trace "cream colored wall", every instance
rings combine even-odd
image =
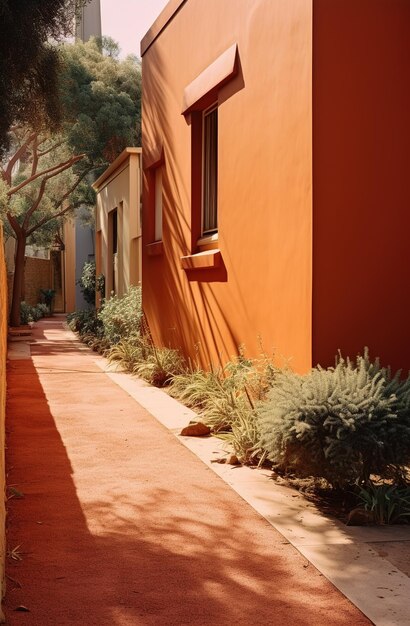
[[[5,463],[4,459],[5,443],[5,415],[6,393],[6,367],[7,345],[7,281],[5,261],[4,257],[3,234],[2,227],[0,224],[0,494],[4,494],[5,488]],[[0,497],[0,598],[3,597],[5,588],[5,519],[5,506],[4,497]],[[4,619],[0,608],[0,622]]]
[[[106,296],[109,296],[112,285],[111,277],[112,273],[112,251],[110,250],[111,226],[110,214],[117,208],[118,248],[118,283],[117,294],[121,296],[126,293],[130,286],[138,284],[141,280],[141,247],[140,240],[141,236],[140,213],[140,154],[130,154],[101,184],[97,189],[96,218],[96,230],[101,240],[101,257],[96,261],[106,279]]]
[[[65,297],[65,308],[66,312],[72,312],[76,309],[75,298],[75,268],[76,264],[75,253],[75,221],[67,220],[64,225],[64,241],[65,245],[64,260],[64,271]]]

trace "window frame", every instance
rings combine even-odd
[[[153,203],[154,207],[154,236],[153,241],[154,243],[162,241],[163,235],[163,173],[162,162],[152,170],[153,179],[154,199]]]
[[[202,111],[201,120],[202,125],[201,130],[202,141],[201,154],[201,218],[200,239],[216,238],[218,233],[218,129],[218,103],[216,100],[213,104]],[[211,115],[215,115],[213,127],[214,136],[210,138],[213,139],[213,145],[207,142],[207,122],[211,119]],[[206,219],[211,222],[208,228],[204,228]],[[210,212],[215,212],[214,220],[210,220]],[[212,120],[210,123],[212,133]],[[210,207],[211,202],[215,207]],[[214,180],[210,180],[213,176]]]

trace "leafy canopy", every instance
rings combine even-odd
[[[63,105],[68,144],[74,152],[85,153],[89,162],[96,166],[100,165],[104,166],[116,158],[125,147],[138,145],[141,140],[141,70],[139,60],[132,55],[121,61],[117,59],[118,46],[109,38],[93,38],[86,43],[79,43],[61,48],[65,67],[60,80],[60,92]]]
[[[13,124],[29,123],[38,127],[45,125],[55,130],[61,122],[61,110],[58,94],[58,82],[60,62],[58,49],[48,42],[52,40],[56,41],[71,34],[75,24],[75,16],[87,0],[0,0],[0,157],[4,154],[9,145],[8,131]]]

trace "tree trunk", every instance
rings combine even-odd
[[[17,239],[17,244],[15,258],[15,263],[13,285],[12,303],[11,305],[10,322],[11,326],[15,327],[20,326],[20,313],[21,295],[23,286],[24,276],[25,248],[26,250],[26,238],[25,234],[20,234]]]

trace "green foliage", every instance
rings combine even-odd
[[[25,325],[31,322],[37,321],[43,317],[47,316],[50,312],[49,307],[45,304],[40,303],[35,306],[32,306],[27,303],[22,301],[20,305],[21,319],[21,323]]]
[[[115,42],[107,38],[99,39],[92,38],[89,42],[63,46],[62,52],[66,69],[61,75],[61,96],[64,106],[64,114],[69,123],[68,134],[68,143],[75,153],[85,153],[94,166],[99,165],[106,167],[107,162],[112,162],[125,147],[139,145],[141,141],[140,129],[141,125],[141,71],[140,64],[134,56],[120,61],[112,51],[116,46]]]
[[[81,334],[81,341],[91,348],[92,350],[104,355],[105,356],[110,347],[109,342],[103,337],[98,336],[93,332],[85,332]]]
[[[41,297],[44,303],[47,307],[51,308],[51,306],[55,296],[55,290],[51,289],[40,289],[40,291]]]
[[[122,339],[116,344],[112,345],[107,353],[107,357],[110,362],[115,362],[119,364],[121,368],[128,372],[132,373],[136,364],[146,359],[150,352],[151,346],[142,340],[137,336],[135,336],[132,341],[128,339]]]
[[[74,312],[67,315],[67,322],[71,330],[80,334],[80,336],[84,336],[88,334],[91,334],[97,338],[102,338],[103,334],[103,326],[101,321],[98,317],[96,310],[83,310]]]
[[[184,362],[180,353],[176,350],[164,347],[155,347],[149,335],[145,333],[139,335],[135,334],[132,338],[123,339],[109,349],[106,354],[107,358],[112,362],[117,362],[123,369],[144,379],[151,384],[160,387],[167,385],[174,376],[180,374],[184,369]]]
[[[141,288],[133,286],[129,290],[125,295],[121,297],[114,295],[109,299],[105,301],[102,307],[98,313],[98,318],[101,322],[103,326],[103,336],[112,344],[118,343],[122,339],[131,339],[139,336],[141,330],[142,318],[142,309]]]
[[[25,325],[26,325],[30,322],[34,321],[32,313],[33,307],[25,302],[26,301],[22,301],[20,305],[21,311],[21,323]]]
[[[401,487],[396,485],[386,484],[377,484],[370,482],[365,486],[360,488],[358,493],[359,507],[372,514],[373,522],[378,525],[402,523],[409,523],[410,519],[410,486],[405,486]]]
[[[41,316],[42,317],[45,317],[49,315],[50,314],[50,310],[46,303],[38,303],[35,307],[39,314],[39,320]]]
[[[30,125],[57,127],[61,120],[61,109],[58,96],[58,77],[60,66],[60,58],[56,46],[50,45],[48,41],[56,41],[72,33],[75,21],[75,14],[84,2],[77,0],[32,0],[26,2],[7,0],[0,0],[0,157],[9,146],[8,132],[12,124],[30,123]]]
[[[133,373],[149,382],[151,384],[158,387],[164,387],[171,381],[173,377],[184,370],[184,362],[182,356],[178,351],[171,348],[163,347],[158,348],[151,344],[151,348],[147,353],[145,357],[136,362],[132,370]]]
[[[84,298],[87,303],[92,306],[95,304],[96,290],[96,268],[94,260],[89,262],[85,262],[82,269],[81,278],[77,282],[79,285]]]
[[[104,277],[101,273],[97,278],[96,273],[96,266],[94,261],[91,261],[84,263],[81,276],[81,277],[77,282],[80,286],[82,293],[87,304],[94,306],[95,304],[96,292],[103,294],[105,290],[105,282]]]
[[[257,360],[246,359],[242,353],[227,363],[224,367],[211,367],[210,371],[205,371],[199,368],[193,368],[172,379],[169,393],[199,412],[202,419],[216,432],[229,429],[239,407],[249,407],[253,410],[255,404],[264,398],[276,375],[277,370],[271,359],[264,355],[261,359]]]
[[[242,463],[247,464],[252,464],[257,461],[259,465],[265,461],[266,453],[258,448],[259,434],[256,412],[252,404],[242,403],[238,402],[235,411],[234,417],[227,432],[219,433],[219,436],[231,446],[235,454]]]
[[[397,374],[392,378],[389,370],[380,368],[379,361],[370,362],[367,350],[363,356],[358,356],[355,363],[339,357],[335,367],[324,370],[318,366],[305,376],[284,372],[277,379],[268,395],[268,402],[258,408],[259,447],[267,452],[267,457],[284,470],[290,469],[300,476],[315,476],[324,478],[334,485],[341,485],[358,482],[367,483],[372,473],[382,477],[403,476],[405,471],[404,466],[410,462],[410,378],[402,382]]]
[[[241,462],[253,462],[256,457],[263,458],[265,453],[257,448],[259,437],[256,418],[256,405],[264,399],[276,376],[277,370],[271,358],[265,355],[256,360],[246,359],[241,349],[239,356],[230,361],[223,367],[213,367],[209,372],[198,368],[192,369],[172,377],[169,393],[199,412],[199,418],[217,434],[230,443]]]

